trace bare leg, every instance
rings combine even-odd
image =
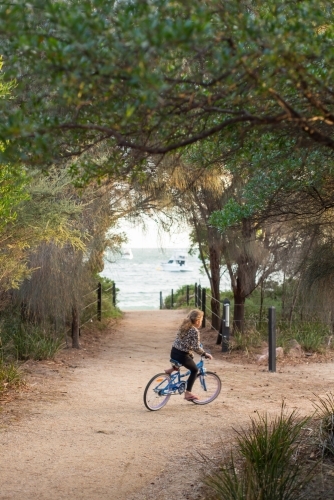
[[[172,374],[173,371],[178,371],[175,367],[171,367],[168,369],[164,370],[166,374],[170,374],[168,375]]]

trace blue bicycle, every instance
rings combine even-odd
[[[174,374],[169,375],[165,373],[160,373],[154,376],[148,383],[145,389],[143,398],[145,406],[148,410],[155,411],[159,410],[167,404],[172,395],[180,395],[184,393],[186,389],[187,378],[191,371],[181,374],[180,370]],[[203,405],[211,402],[219,396],[221,389],[221,380],[217,374],[206,370],[204,367],[204,356],[197,364],[199,371],[192,391],[199,396],[199,399],[193,400],[193,404]],[[175,366],[182,367],[179,363],[172,361]]]

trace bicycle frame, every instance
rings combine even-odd
[[[167,379],[165,379],[160,383],[159,383],[154,390],[157,393],[162,396],[170,394],[171,395],[182,394],[186,389],[186,381],[181,379],[187,378],[190,374],[190,370],[182,374],[181,375],[180,369],[178,372],[171,376],[168,385],[162,389],[161,387]],[[205,373],[206,371],[204,367],[204,359],[202,358],[197,364],[199,371],[198,376],[200,377],[200,381],[203,388],[206,392]]]

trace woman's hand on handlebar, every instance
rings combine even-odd
[[[213,357],[211,354],[207,353],[205,353],[204,356],[205,358],[210,360],[214,358]]]

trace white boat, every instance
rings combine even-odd
[[[122,259],[133,259],[133,257],[132,250],[129,248],[123,248],[122,251]]]
[[[165,263],[161,263],[161,266],[164,271],[179,272],[183,272],[192,271],[193,269],[186,264],[186,258],[184,254],[176,254],[178,255],[173,255],[169,260],[169,261]]]

